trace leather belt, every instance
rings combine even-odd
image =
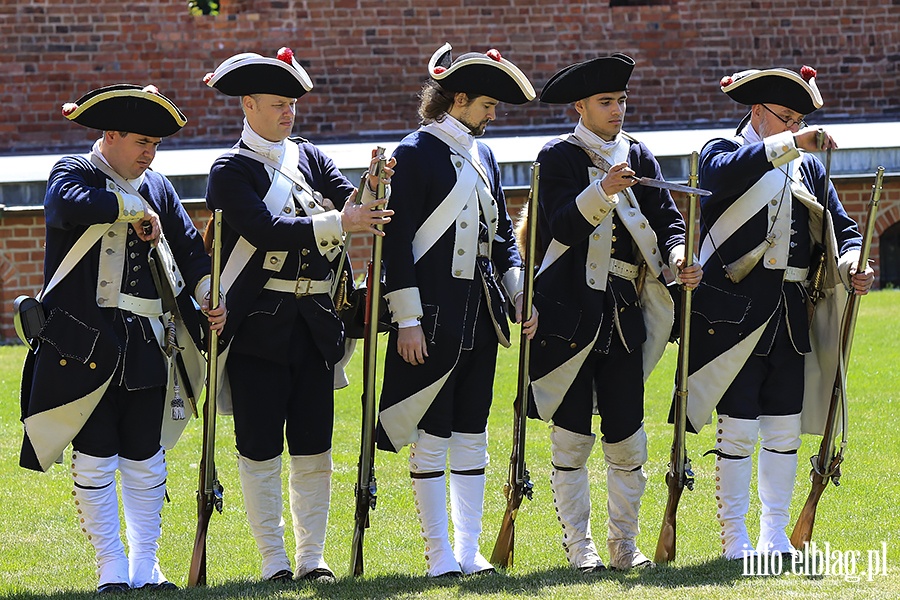
[[[639,267],[635,265],[616,259],[611,259],[609,267],[609,273],[620,277],[627,280],[634,280],[638,277],[639,271]]]
[[[317,294],[330,293],[331,289],[332,279],[330,276],[327,280],[314,280],[306,278],[299,278],[296,280],[286,280],[273,278],[269,279],[263,287],[265,289],[280,292],[291,293],[296,297],[300,297]]]
[[[809,268],[804,268],[792,267],[788,266],[785,270],[785,281],[790,282],[799,282],[807,280]]]
[[[118,309],[126,310],[136,315],[148,317],[157,317],[163,314],[162,302],[159,298],[153,299],[143,298],[120,293],[117,305]]]

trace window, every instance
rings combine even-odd
[[[893,287],[895,288],[900,287],[900,222],[893,224],[880,235],[880,288]]]

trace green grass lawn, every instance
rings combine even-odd
[[[820,503],[813,539],[845,559],[855,558],[857,579],[834,574],[834,564],[827,576],[743,577],[741,565],[721,561],[714,501],[713,458],[700,455],[713,446],[711,427],[687,438],[697,480],[693,492],[684,491],[678,515],[678,559],[668,567],[585,578],[567,568],[551,500],[548,427],[539,422],[529,421],[527,457],[535,486],[534,501],[524,503],[518,519],[515,565],[504,575],[437,582],[425,578],[419,527],[414,514],[405,453],[376,455],[379,497],[365,545],[365,577],[347,578],[360,424],[361,349],[350,366],[354,385],[337,393],[334,451],[335,471],[326,558],[340,578],[337,584],[276,586],[258,581],[259,557],[244,517],[236,467],[231,418],[220,417],[217,459],[225,494],[225,513],[213,515],[209,537],[208,588],[170,593],[139,593],[140,598],[442,598],[446,597],[541,598],[897,598],[900,594],[900,516],[897,509],[900,496],[900,427],[900,291],[880,291],[862,300],[850,371],[850,438],[840,488],[829,487]],[[21,433],[18,404],[19,371],[24,352],[21,347],[2,347],[0,357],[0,597],[33,598],[91,598],[96,585],[93,552],[77,525],[67,470],[57,465],[43,475],[17,467]],[[168,453],[170,503],[164,507],[160,557],[165,575],[182,587],[186,582],[195,528],[197,472],[202,427],[192,421],[178,446]],[[650,443],[647,491],[643,502],[640,547],[653,556],[666,497],[665,477],[672,429],[666,423],[676,352],[672,345],[650,379],[646,395],[646,427]],[[510,447],[517,350],[501,351],[490,423],[490,452],[482,550],[489,556],[506,503],[501,489],[506,477]],[[605,557],[605,481],[603,457],[598,444],[590,461],[594,514],[593,529],[601,556]],[[792,510],[796,517],[808,493],[808,457],[816,453],[819,438],[804,437]],[[868,578],[868,551],[887,548],[887,571]],[[751,538],[755,540],[759,509],[754,489],[749,517]],[[286,510],[289,556],[293,542]]]

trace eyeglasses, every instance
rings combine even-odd
[[[786,119],[770,109],[769,107],[762,103],[762,105],[765,109],[777,118],[789,129],[796,125],[801,129],[807,127],[807,124],[802,116],[797,120],[790,118]]]

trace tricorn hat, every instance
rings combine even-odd
[[[750,106],[757,104],[771,103],[783,106],[803,115],[807,115],[823,106],[823,101],[815,81],[816,70],[808,66],[803,66],[799,74],[789,70],[780,68],[761,70],[746,70],[721,78],[720,83],[721,90],[738,103]]]
[[[539,101],[550,104],[568,104],[601,93],[627,90],[627,85],[635,65],[635,61],[625,54],[615,53],[609,56],[604,56],[567,66],[552,76],[542,90]]]
[[[203,78],[206,84],[229,96],[241,96],[255,94],[269,94],[292,98],[299,98],[312,89],[313,84],[308,74],[294,58],[294,53],[290,48],[284,47],[278,51],[276,58],[268,58],[255,53],[244,53],[233,56],[222,62],[213,73],[209,73]]]
[[[451,53],[452,46],[447,42],[432,55],[428,65],[429,76],[443,89],[452,93],[463,92],[472,95],[484,95],[509,104],[524,104],[537,97],[534,88],[523,72],[511,62],[503,58],[495,48],[483,53],[465,53],[453,61]]]
[[[63,104],[62,113],[66,118],[83,126],[104,131],[121,131],[162,138],[178,132],[188,120],[173,102],[161,94],[155,86],[149,85],[145,87],[129,84],[116,84],[91,91],[73,103]]]

